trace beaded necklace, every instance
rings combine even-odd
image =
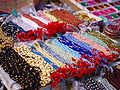
[[[66,63],[72,64],[72,61],[71,60],[73,56],[66,52],[61,48],[57,46],[52,42],[48,43],[44,43],[50,48],[52,49],[50,50],[52,50],[57,54],[64,58]]]

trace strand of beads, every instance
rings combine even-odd
[[[40,53],[33,49],[32,52],[40,56],[48,63],[55,69],[60,68],[52,62],[52,61],[45,57]]]
[[[50,13],[59,19],[64,21],[65,22],[69,23],[75,26],[77,26],[82,23],[83,23],[83,21],[78,19],[78,18],[71,14],[67,11],[62,9],[58,10],[55,10],[51,12]]]
[[[5,47],[10,46],[8,47],[13,47],[13,38],[11,37],[6,36],[6,35],[2,30],[0,27],[0,50],[1,50]]]
[[[24,22],[21,18],[16,18],[12,20],[12,22],[19,26],[20,27],[21,27],[26,31],[30,30],[34,30],[35,28],[30,25],[29,24]]]
[[[50,83],[51,79],[50,78],[50,72],[51,74],[54,70],[51,65],[50,65],[41,57],[33,53],[28,49],[27,45],[22,45],[15,48],[15,49],[19,54],[22,58],[24,58],[26,62],[30,64],[32,66],[34,66],[40,68],[41,73],[40,74],[41,82],[41,86],[45,86],[46,84]]]
[[[8,23],[6,23],[2,25],[2,29],[7,35],[8,36],[14,37],[15,38],[16,33],[20,32],[19,31],[19,29],[13,25]]]
[[[37,14],[38,16],[43,18],[49,22],[52,22],[52,20],[44,15],[44,11],[39,11],[41,10],[37,11]]]
[[[59,42],[59,40],[55,39],[51,41],[53,42],[53,43],[60,47],[65,51],[69,53],[73,56],[74,60],[76,57],[77,59],[81,57],[81,54],[79,52],[72,50],[74,49],[68,48],[70,47],[64,44]],[[81,59],[84,61],[90,62],[86,59],[84,58]]]
[[[95,32],[91,31],[93,32],[88,32],[89,34],[101,40],[108,45],[110,45],[112,47],[120,48],[120,46],[117,45],[111,40],[106,36],[99,33],[100,32]],[[104,45],[104,44],[103,43],[103,45]]]
[[[43,27],[45,24],[39,20],[30,16],[31,15],[25,14],[23,16],[33,21],[39,25],[39,26]]]

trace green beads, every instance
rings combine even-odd
[[[120,6],[116,6],[114,7],[118,10],[120,10]]]
[[[79,3],[84,6],[88,6],[88,3],[84,2]]]
[[[115,19],[120,17],[119,16],[115,14],[114,14],[109,15]]]

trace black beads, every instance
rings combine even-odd
[[[84,83],[84,87],[88,90],[106,90],[104,86],[99,82],[91,78],[87,79]]]
[[[19,85],[20,83],[20,85],[23,89],[24,90],[35,90],[39,88],[40,86],[40,82],[39,84],[40,80],[40,71],[39,73],[38,69],[35,69],[38,67],[31,67],[23,58],[22,59],[20,55],[11,48],[9,47],[7,47],[3,49],[3,52],[0,52],[0,65],[3,67],[4,71],[8,73],[11,79],[15,80]]]
[[[20,32],[19,31],[19,29],[13,25],[11,24],[6,23],[2,25],[2,29],[7,35],[8,36],[14,37],[15,38],[16,37],[16,33]]]

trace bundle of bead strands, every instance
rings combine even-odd
[[[113,42],[113,40],[109,38],[105,35],[98,32],[92,31],[93,32],[88,32],[89,34],[101,40],[108,45],[112,46],[110,47],[120,48],[120,46],[115,43],[116,41]]]
[[[29,65],[40,68],[40,73],[41,71],[40,75],[41,81],[41,86],[45,86],[46,84],[50,83],[51,79],[50,78],[50,72],[51,74],[54,70],[51,65],[46,62],[42,57],[35,54],[30,51],[27,45],[21,45],[17,47],[15,47],[16,52],[20,53],[19,54]]]
[[[61,10],[55,10],[50,12],[50,13],[59,19],[64,21],[65,22],[69,23],[75,26],[79,26],[79,24],[83,23],[83,21],[78,19],[78,18],[74,16],[67,11],[63,9],[59,9]]]
[[[42,54],[54,63],[58,66],[60,67],[64,67],[66,65],[57,60],[50,54],[46,52],[46,51],[41,48],[38,42],[34,42],[33,46],[37,49],[36,50]]]
[[[13,38],[11,37],[6,36],[6,33],[3,32],[1,26],[0,29],[0,50],[5,47],[7,46],[12,47],[13,47],[14,42],[13,44]]]
[[[32,90],[37,89],[40,85],[39,81],[40,82],[41,81],[39,77],[39,73],[38,69],[40,68],[30,66],[16,51],[15,53],[15,50],[9,47],[5,47],[1,53],[0,51],[0,66],[3,66],[1,67],[5,70],[4,71],[8,73],[11,79],[15,80],[19,85],[20,83],[20,85],[23,89],[24,90]]]

